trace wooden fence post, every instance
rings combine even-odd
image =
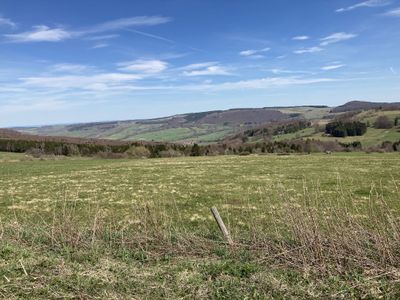
[[[211,210],[212,213],[219,227],[225,238],[229,244],[229,245],[233,245],[233,241],[218,211],[216,207],[212,207]]]

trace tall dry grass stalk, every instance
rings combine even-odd
[[[339,190],[335,200],[323,200],[318,185],[311,191],[305,185],[302,200],[286,200],[279,211],[264,211],[272,216],[268,221],[261,221],[255,217],[250,220],[248,229],[235,228],[235,213],[229,213],[229,229],[234,233],[235,245],[229,249],[233,251],[245,249],[252,252],[259,262],[298,270],[324,274],[345,274],[349,272],[369,272],[373,274],[388,274],[399,277],[400,257],[400,221],[398,216],[376,189],[371,189],[370,196],[364,204],[360,205],[352,199],[353,195]],[[190,227],[181,226],[181,216],[177,219],[172,217],[170,212],[150,202],[136,205],[132,208],[130,221],[122,221],[120,217],[97,205],[85,205],[65,200],[61,204],[55,205],[49,216],[26,214],[20,214],[11,221],[0,223],[0,233],[3,239],[11,239],[22,243],[42,246],[58,251],[64,249],[87,251],[118,251],[122,249],[145,251],[148,255],[158,256],[170,253],[177,255],[194,255],[203,256],[212,254],[215,247],[220,247],[223,241],[210,234],[210,230],[215,230],[216,225],[210,221],[206,221],[202,231],[191,231]],[[282,197],[290,196],[283,192]],[[174,210],[179,208],[174,204]]]

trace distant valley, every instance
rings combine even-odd
[[[47,136],[60,136],[90,138],[96,138],[131,141],[136,140],[170,142],[190,142],[207,143],[220,141],[226,137],[246,129],[269,123],[301,119],[310,119],[312,120],[322,118],[327,114],[329,114],[330,108],[325,106],[303,106],[301,107],[261,108],[253,108],[233,109],[221,111],[210,111],[177,115],[161,118],[142,120],[135,120],[59,125],[54,125],[35,127],[19,127],[14,129],[21,132]]]
[[[295,132],[286,133],[275,130],[272,139],[276,141],[310,138],[325,141],[333,140],[323,133],[324,126],[331,120],[347,116],[355,120],[366,122],[370,125],[366,134],[361,137],[347,137],[342,139],[349,142],[361,140],[365,146],[374,146],[386,141],[394,142],[400,139],[400,132],[398,128],[384,129],[374,128],[373,124],[379,116],[387,116],[394,124],[394,119],[400,115],[400,102],[388,103],[357,101],[351,101],[336,107],[320,106],[268,107],[262,108],[246,108],[190,113],[152,119],[86,123],[63,125],[54,125],[35,127],[26,127],[12,128],[20,132],[43,136],[57,136],[116,140],[121,141],[145,141],[207,144],[230,140],[238,136],[242,136],[254,129],[300,121],[308,121],[309,126]],[[262,139],[256,135],[248,137],[250,141],[258,142]]]

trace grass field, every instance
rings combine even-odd
[[[400,140],[400,128],[382,129],[368,128],[366,133],[361,136],[353,136],[342,138],[338,138],[325,136],[321,133],[316,134],[309,137],[325,141],[329,141],[336,140],[343,143],[350,143],[356,141],[360,141],[363,147],[368,147],[380,145],[384,141],[396,142]]]
[[[400,129],[395,127],[388,129],[378,129],[369,127],[364,135],[360,136],[350,136],[342,138],[327,136],[320,132],[315,133],[315,128],[307,128],[303,130],[299,131],[295,133],[285,134],[274,136],[274,141],[278,141],[289,140],[296,138],[313,139],[324,141],[337,141],[341,143],[350,143],[356,141],[361,142],[362,146],[366,148],[374,146],[380,146],[384,141],[396,142],[400,140]]]
[[[274,136],[274,141],[281,141],[299,138],[307,139],[307,138],[325,141],[337,141],[343,143],[351,143],[355,141],[361,142],[362,146],[365,148],[376,146],[380,146],[384,141],[395,142],[400,140],[400,127],[395,127],[388,129],[377,129],[373,127],[374,123],[379,116],[386,116],[393,122],[396,117],[400,116],[400,111],[396,110],[392,111],[380,111],[370,110],[361,112],[357,115],[357,119],[370,125],[364,135],[360,136],[351,136],[343,138],[339,138],[327,136],[320,132],[315,132],[314,128],[307,128],[297,132]],[[319,120],[320,125],[323,126],[329,121],[327,120]],[[317,110],[311,112],[317,113]],[[312,117],[308,118],[312,120]]]
[[[241,157],[237,156],[135,160],[66,159],[25,161],[22,155],[0,154],[0,297],[7,299],[30,298],[133,299],[242,299],[379,298],[396,299],[400,297],[400,240],[399,233],[400,201],[400,156],[394,153],[382,154],[349,153],[281,156],[274,155]],[[214,205],[218,208],[235,242],[232,247],[225,243],[208,209]]]

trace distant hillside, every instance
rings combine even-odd
[[[0,138],[16,138],[22,136],[24,135],[22,133],[15,130],[10,129],[6,129],[0,128]]]
[[[35,127],[13,128],[20,132],[45,136],[58,136],[80,138],[91,138],[124,141],[140,141],[173,142],[188,144],[193,143],[206,144],[218,142],[242,133],[248,130],[273,126],[302,121],[309,121],[314,125],[296,132],[274,135],[274,140],[281,140],[289,138],[313,136],[313,126],[318,123],[322,128],[330,120],[341,117],[345,117],[343,113],[357,114],[361,111],[368,112],[378,109],[380,111],[400,110],[400,103],[385,103],[358,101],[352,101],[335,108],[320,105],[306,106],[274,107],[254,108],[240,108],[225,110],[218,110],[183,114],[151,119],[99,122],[64,125],[54,125]],[[397,137],[396,131],[391,140]],[[250,139],[256,139],[257,133]]]
[[[268,109],[235,109],[226,111],[209,113],[205,115],[196,122],[199,124],[223,124],[227,123],[236,124],[256,124],[282,120],[290,118],[294,116],[282,113],[281,111]]]
[[[145,145],[155,158],[159,156],[157,145],[175,145],[172,151],[179,149],[187,155],[194,143],[207,147],[212,146],[210,153],[224,151],[226,145],[232,145],[239,148],[245,143],[246,147],[261,143],[294,143],[296,147],[303,144],[308,138],[318,143],[331,143],[338,145],[357,143],[362,145],[363,149],[389,149],[392,145],[400,143],[400,103],[376,103],[357,101],[353,101],[334,109],[323,106],[311,106],[258,108],[254,109],[246,108],[183,114],[161,118],[138,120],[99,122],[64,125],[53,125],[38,127],[7,129],[0,129],[0,143],[5,150],[9,148],[7,139],[34,142],[25,144],[12,142],[21,152],[28,145],[40,146],[41,141],[50,145],[57,144],[60,150],[60,144],[79,144],[83,153],[91,153],[85,145],[93,144],[95,148],[109,151],[110,147],[119,150],[133,144]],[[367,132],[361,136],[348,136],[344,138],[333,137],[325,132],[326,123],[344,120],[362,122],[367,126]],[[391,126],[383,128],[375,125],[377,120],[384,117]]]
[[[245,108],[202,112],[183,114],[160,118],[151,119],[86,123],[66,125],[54,125],[35,127],[15,128],[16,130],[26,133],[48,136],[62,136],[84,138],[94,138],[131,141],[137,140],[142,141],[179,142],[190,143],[194,142],[201,143],[207,143],[219,141],[244,129],[259,126],[267,123],[301,119],[319,118],[328,112],[329,108],[322,106],[305,106],[303,107],[252,108]]]
[[[357,101],[352,101],[348,102],[343,105],[336,107],[331,110],[332,113],[337,113],[344,112],[357,111],[375,109],[400,109],[400,102],[395,103],[381,102],[377,102]]]
[[[331,141],[336,141],[342,143],[347,143],[360,142],[365,150],[371,147],[380,148],[391,147],[389,143],[398,143],[400,140],[400,125],[397,121],[400,117],[400,109],[392,109],[388,106],[382,109],[361,110],[337,114],[333,114],[331,119],[326,119],[316,120],[312,122],[311,126],[302,128],[299,126],[293,126],[297,124],[291,121],[284,127],[279,124],[269,125],[268,128],[269,132],[273,132],[273,141],[287,141],[295,139],[312,139],[326,142]],[[332,122],[336,120],[344,120],[361,122],[367,125],[367,132],[361,136],[333,137],[325,133],[325,126],[328,122]],[[386,117],[391,126],[390,128],[378,128],[375,124],[377,120],[382,117]],[[247,131],[249,139],[253,141],[260,141],[265,135],[260,136],[259,131],[254,133],[251,131]],[[271,131],[277,127],[278,130]],[[383,147],[384,143],[387,146]]]
[[[109,145],[114,146],[129,145],[129,143],[121,141],[113,140],[102,139],[82,138],[71,137],[59,136],[44,136],[29,134],[27,134],[10,129],[0,129],[0,140],[6,140],[4,139],[13,140],[19,140],[39,142],[51,142],[83,144],[102,145]]]

